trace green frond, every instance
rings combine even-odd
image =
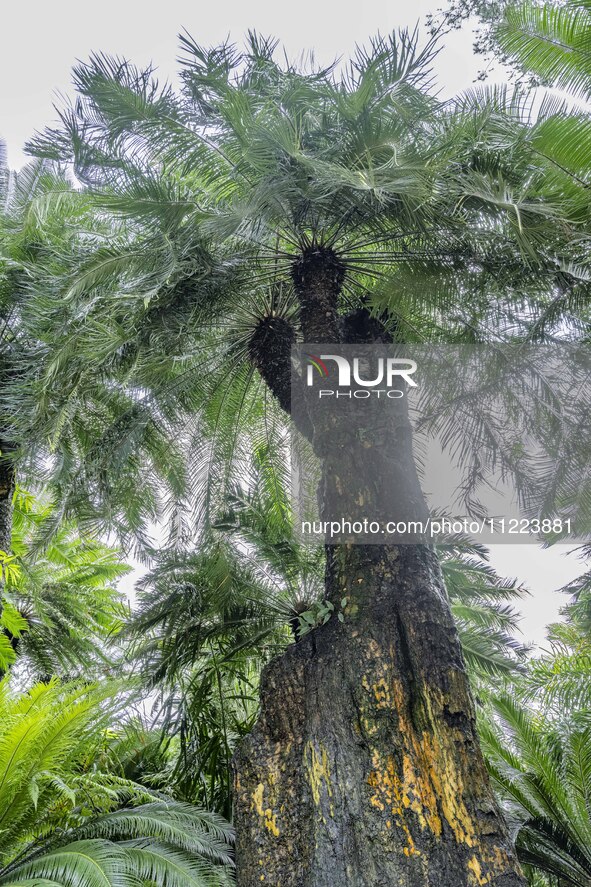
[[[76,523],[62,522],[47,545],[40,544],[46,524],[52,520],[55,508],[49,502],[36,500],[17,488],[13,513],[12,550],[18,572],[16,578],[5,583],[2,614],[0,620],[5,630],[5,639],[12,650],[11,663],[19,656],[19,667],[39,676],[67,672],[70,676],[83,672],[88,677],[93,669],[103,667],[110,660],[106,648],[117,633],[126,611],[116,587],[116,581],[130,570],[116,550],[91,538],[81,536]]]
[[[496,721],[490,720],[481,724],[481,735],[492,778],[503,802],[511,826],[515,834],[518,854],[523,863],[573,885],[585,883],[591,873],[589,795],[591,772],[591,759],[589,753],[589,725],[578,726],[573,720],[556,724],[532,708],[524,708],[512,697],[500,696],[490,700]]]
[[[157,801],[134,808],[115,811],[106,816],[93,819],[89,824],[76,830],[76,835],[85,838],[103,838],[112,841],[133,841],[140,835],[142,841],[154,840],[161,844],[176,848],[190,855],[204,857],[221,864],[230,865],[231,861],[228,848],[232,838],[232,828],[220,816],[199,809],[193,806],[170,800],[166,801]]]
[[[18,865],[6,876],[0,875],[0,884],[18,884],[21,878],[25,881],[35,881],[36,878],[73,887],[131,887],[136,882],[128,868],[126,872],[126,855],[124,850],[106,842],[87,840],[73,843],[64,847],[49,851],[38,858]]]
[[[523,68],[534,73],[544,82],[549,82],[569,91],[574,95],[588,98],[591,94],[591,50],[590,45],[591,23],[591,12],[586,3],[570,0],[563,5],[524,3],[508,6],[505,18],[496,32],[501,47],[509,56],[516,57]]]
[[[151,871],[154,878],[183,887],[228,884],[232,863],[230,852],[231,827],[219,816],[173,800],[103,769],[117,716],[124,704],[120,687],[64,686],[55,681],[34,686],[27,694],[16,694],[6,679],[0,685],[0,884],[53,882],[74,887],[120,887],[137,883],[137,878]]]

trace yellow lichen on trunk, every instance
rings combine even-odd
[[[277,823],[277,816],[269,806],[265,807],[264,800],[265,787],[263,783],[259,783],[252,795],[252,807],[262,819],[265,828],[275,837],[279,837],[280,833]]]
[[[331,784],[330,767],[328,756],[325,750],[321,745],[318,752],[312,743],[308,742],[305,747],[304,752],[304,766],[310,788],[315,805],[319,809],[321,802],[322,787],[324,786],[329,803],[329,807],[330,817],[334,816],[334,811],[332,801],[333,792]],[[325,815],[321,810],[320,814],[323,819]]]
[[[392,676],[380,661],[379,651],[373,641],[370,645],[372,664],[371,675],[365,674],[362,679],[367,701],[360,716],[364,731],[369,739],[377,734],[384,710],[390,710],[397,720],[399,733],[404,739],[404,751],[398,758],[372,747],[372,767],[366,782],[372,790],[369,803],[384,815],[383,835],[387,846],[387,833],[394,826],[403,832],[405,840],[403,852],[406,856],[421,856],[421,851],[417,848],[416,833],[408,819],[409,812],[413,813],[421,830],[429,830],[436,839],[442,836],[445,823],[451,830],[458,845],[462,844],[474,851],[467,863],[469,883],[483,887],[512,865],[506,852],[497,847],[490,849],[482,845],[480,829],[465,805],[466,789],[462,774],[469,769],[459,731],[437,729],[443,722],[443,712],[446,701],[440,691],[423,684],[419,691],[421,710],[426,716],[425,727],[419,730],[411,718],[408,698],[401,680]]]

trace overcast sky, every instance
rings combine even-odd
[[[177,34],[184,28],[202,44],[220,43],[229,36],[238,43],[249,28],[280,38],[291,58],[296,58],[304,51],[313,50],[318,61],[324,64],[349,55],[357,43],[363,43],[378,31],[384,34],[403,26],[413,26],[444,3],[427,0],[369,0],[349,5],[335,0],[298,0],[294,4],[266,0],[226,0],[203,3],[184,0],[104,0],[100,5],[76,0],[5,0],[2,12],[0,40],[0,137],[7,143],[10,166],[18,168],[25,162],[24,143],[35,131],[52,122],[58,94],[70,94],[70,68],[77,59],[85,60],[93,50],[127,57],[141,66],[154,62],[161,79],[176,81]],[[496,545],[491,553],[494,565],[506,575],[519,577],[529,585],[533,596],[522,606],[524,639],[543,645],[545,624],[555,619],[564,597],[554,591],[581,572],[581,565],[573,556],[565,557],[562,547],[543,552],[531,546]],[[434,69],[442,96],[448,97],[473,86],[475,76],[484,63],[472,53],[472,29],[468,27],[447,37]],[[492,75],[497,82],[504,78],[500,71]]]

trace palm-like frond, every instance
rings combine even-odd
[[[19,656],[19,667],[38,677],[64,673],[71,677],[82,672],[88,679],[93,669],[108,664],[107,646],[116,634],[127,611],[116,588],[116,581],[129,571],[116,550],[91,538],[81,537],[74,523],[63,523],[53,535],[49,545],[39,548],[37,544],[45,523],[51,519],[53,507],[37,501],[19,489],[15,495],[12,539],[11,574],[5,578],[2,621],[12,651]]]
[[[520,616],[514,606],[529,593],[518,580],[506,579],[498,575],[488,562],[487,550],[460,537],[456,542],[439,547],[442,569],[469,674],[476,686],[487,685],[492,677],[506,677],[511,678],[524,669],[528,648],[518,637]]]
[[[589,879],[591,869],[589,800],[591,785],[591,764],[589,726],[570,722],[554,723],[535,710],[523,708],[514,698],[503,696],[493,700],[492,705],[497,723],[482,724],[481,734],[493,781],[505,804],[510,824],[516,838],[518,853],[523,862],[555,877],[562,883],[582,887]]]
[[[90,685],[78,689],[53,683],[36,685],[28,694],[16,695],[6,679],[0,686],[0,884],[58,883],[64,885],[131,885],[142,879],[184,887],[221,887],[231,882],[230,828],[220,817],[162,796],[123,778],[113,776],[96,765],[109,738],[107,729],[115,716],[113,688],[105,686],[100,690]]]
[[[70,276],[73,262],[85,269],[84,288],[96,287],[106,274],[141,272],[144,285],[156,289],[175,267],[169,252],[161,245],[150,264],[145,253],[134,262],[127,253],[123,261],[116,250],[109,251],[108,239],[121,243],[121,227],[90,208],[87,194],[73,185],[52,162],[37,159],[16,175],[2,174],[6,182],[4,206],[0,224],[0,289],[2,388],[0,423],[2,438],[27,485],[38,487],[51,483],[59,506],[45,526],[49,534],[60,522],[64,513],[76,513],[83,524],[118,531],[122,536],[144,538],[149,519],[156,519],[167,498],[181,498],[184,479],[180,456],[175,452],[168,418],[143,401],[144,392],[100,371],[96,363],[90,371],[83,352],[77,353],[72,317],[83,323],[75,298],[76,288]],[[95,358],[121,360],[121,331],[106,346],[103,325],[97,317],[91,326]],[[72,291],[65,301],[54,299],[58,285]],[[143,497],[134,492],[142,485]]]
[[[588,3],[583,0],[569,0],[564,5],[525,3],[509,6],[504,20],[497,32],[501,46],[507,54],[518,59],[523,68],[537,75],[542,81],[557,85],[577,96],[587,99],[591,96],[591,13]]]

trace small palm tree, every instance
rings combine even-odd
[[[2,620],[5,630],[0,649],[4,651],[4,661],[0,663],[4,670],[19,657],[19,670],[26,669],[30,678],[44,678],[53,674],[72,677],[82,674],[88,679],[93,670],[108,667],[107,644],[113,640],[126,614],[126,608],[116,587],[116,581],[131,569],[122,561],[117,550],[91,538],[81,536],[75,524],[63,521],[52,533],[49,543],[38,545],[46,524],[53,520],[54,508],[17,488],[15,493],[12,532],[12,554],[3,558],[5,577]]]
[[[55,682],[37,684],[26,694],[15,693],[6,678],[0,685],[0,885],[59,884],[63,887],[132,884],[141,881],[178,887],[221,887],[230,883],[229,827],[218,817],[160,795],[94,766],[99,754],[109,738],[109,725],[114,713],[109,690],[87,686],[78,689]]]

